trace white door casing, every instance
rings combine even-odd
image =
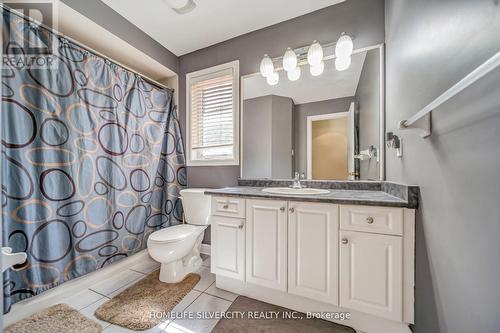
[[[348,172],[354,172],[354,114],[354,110],[355,104],[352,102],[348,111],[344,112],[340,112],[334,113],[311,116],[307,117],[306,149],[307,151],[306,155],[307,175],[307,179],[312,179],[312,145],[313,147],[312,138],[312,122],[317,121],[334,119],[343,118],[348,118],[348,144],[347,151],[349,156],[347,157],[348,163]]]

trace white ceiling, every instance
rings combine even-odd
[[[308,65],[301,66],[302,73],[298,81],[289,81],[284,71],[280,71],[280,80],[278,84],[274,86],[268,85],[265,78],[260,75],[255,75],[243,78],[243,99],[248,99],[270,95],[275,95],[292,98],[295,104],[301,104],[345,97],[355,96],[356,91],[366,55],[366,51],[352,56],[352,61],[351,65],[347,70],[339,72],[335,70],[334,59],[325,62],[325,69],[322,75],[315,77],[310,75]]]
[[[171,10],[163,0],[150,0],[146,1],[132,0],[101,0],[132,23],[156,40],[172,52],[178,56],[218,43],[243,34],[253,31],[330,6],[346,0],[209,0],[195,0],[197,6],[191,13],[180,15]]]

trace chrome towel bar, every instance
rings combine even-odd
[[[408,119],[400,121],[399,125],[399,129],[405,129],[416,128],[422,131],[421,136],[425,138],[431,135],[432,131],[431,122],[431,112],[457,94],[484,76],[492,71],[500,65],[500,51],[494,55],[483,63],[462,79],[418,112]]]

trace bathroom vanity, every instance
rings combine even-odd
[[[385,144],[384,121],[384,59],[383,44],[353,51],[350,70],[331,72],[321,80],[314,76],[304,75],[301,86],[287,81],[271,86],[258,72],[242,77],[241,124],[241,165],[239,187],[205,191],[211,196],[211,268],[216,277],[216,287],[263,301],[306,313],[316,312],[321,318],[337,322],[367,333],[389,333],[410,332],[408,325],[414,323],[414,257],[415,211],[417,207],[418,188],[384,181]],[[339,313],[350,313],[350,320],[338,320]],[[325,67],[334,68],[333,58],[325,61]],[[305,189],[296,191],[292,186],[300,187],[302,177]]]
[[[216,287],[302,312],[319,312],[327,319],[370,333],[410,332],[408,325],[414,321],[414,246],[415,212],[417,206],[418,188],[383,182],[307,182],[308,187],[320,187],[330,190],[325,194],[286,195],[269,193],[262,190],[273,186],[272,181],[204,192],[212,196],[211,219],[211,268],[216,277]],[[350,320],[336,321],[334,312],[350,312]]]

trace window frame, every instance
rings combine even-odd
[[[240,165],[239,121],[240,117],[240,85],[239,64],[239,60],[229,62],[186,74],[186,166],[217,166]],[[216,73],[230,69],[233,71],[233,153],[233,158],[231,159],[192,160],[191,137],[191,118],[192,114],[191,109],[191,88],[192,82],[203,80],[207,80],[216,77]]]

